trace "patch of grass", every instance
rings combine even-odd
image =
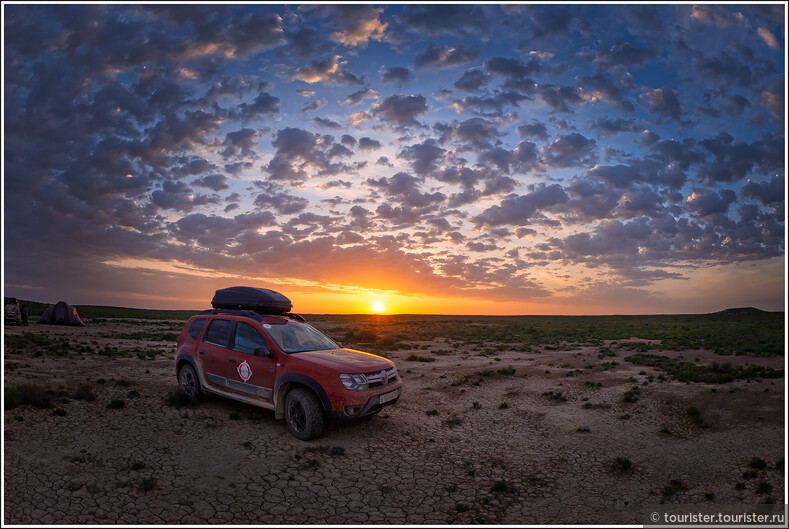
[[[411,354],[404,360],[408,361],[419,362],[429,363],[427,362],[433,362],[437,359],[433,358],[435,357],[427,356],[412,354]]]
[[[664,371],[674,379],[682,382],[727,383],[736,380],[747,380],[779,378],[784,377],[784,371],[756,365],[751,365],[734,368],[728,363],[720,365],[714,362],[712,366],[698,365],[689,362],[670,358],[662,355],[648,354],[639,354],[625,357],[625,361],[640,365],[644,365],[658,368]]]
[[[686,409],[686,414],[690,417],[695,425],[702,428],[706,428],[710,426],[705,422],[701,413],[699,409],[695,406],[691,406]]]
[[[768,482],[762,479],[758,484],[755,490],[757,494],[770,494],[773,490],[773,486]]]
[[[630,459],[625,457],[617,457],[614,463],[614,468],[620,472],[624,472],[628,470],[632,467],[632,463]]]
[[[628,391],[624,393],[623,398],[623,402],[628,403],[633,403],[637,402],[636,392],[632,391]]]
[[[755,469],[762,470],[767,468],[767,462],[764,460],[758,457],[753,457],[750,462],[749,466]]]
[[[67,414],[68,413],[64,410],[60,408],[57,408],[53,410],[52,415],[55,416],[66,416]]]
[[[313,446],[309,446],[304,448],[304,451],[310,453],[318,453],[325,454],[329,452],[330,448],[329,446],[325,445],[315,445]]]
[[[463,420],[461,418],[457,417],[451,417],[445,421],[444,422],[445,426],[453,427],[458,426],[463,424]]]
[[[27,405],[39,408],[47,409],[55,407],[52,401],[54,392],[46,388],[29,383],[18,385],[6,385],[4,388],[4,409],[10,410],[23,405]]]
[[[472,408],[476,410],[478,410],[482,408],[482,406],[478,401],[474,401],[472,404]]]
[[[756,478],[760,474],[755,470],[748,470],[743,473],[742,478],[747,480]]]
[[[545,392],[541,395],[547,397],[554,401],[561,402],[566,402],[567,400],[566,395],[565,397],[561,391],[555,392],[551,390],[552,391]]]
[[[130,464],[130,468],[135,471],[143,469],[146,466],[144,462],[140,460],[135,460]]]
[[[664,497],[669,497],[674,495],[682,491],[688,490],[688,488],[681,480],[677,479],[672,479],[667,486],[664,487],[662,493]]]
[[[707,500],[712,501],[715,499],[715,494],[712,492],[708,492],[704,493],[704,495]]]
[[[459,512],[467,512],[471,509],[470,508],[467,504],[459,502],[455,504],[455,509]]]
[[[344,456],[346,452],[345,448],[341,446],[334,446],[330,449],[329,454],[333,456]]]
[[[509,407],[508,403],[504,402],[502,402],[498,407],[498,409],[508,409]]]
[[[784,469],[785,463],[785,457],[781,457],[776,461],[775,466],[776,470],[780,471]]]
[[[153,490],[155,488],[157,480],[153,476],[148,478],[144,478],[141,482],[139,488],[141,491],[145,492]]]
[[[439,415],[439,411],[435,409],[431,409],[426,411],[426,415],[429,416],[435,416]]]
[[[515,491],[515,487],[510,484],[504,480],[497,481],[493,483],[492,492],[500,492],[509,493]]]
[[[177,390],[168,392],[165,401],[165,405],[172,407],[182,407],[195,405],[191,398],[187,395],[179,388]]]
[[[119,399],[113,399],[107,406],[108,409],[120,409],[125,407],[125,403],[123,400]]]

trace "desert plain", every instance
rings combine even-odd
[[[385,355],[395,362],[405,388],[400,401],[367,421],[328,424],[321,437],[307,443],[294,438],[272,412],[208,394],[195,406],[179,401],[172,358],[183,319],[87,318],[88,327],[6,326],[4,333],[4,524],[642,524],[647,504],[731,504],[782,503],[785,492],[785,369],[783,314],[731,311],[703,317],[588,318],[392,316],[307,316],[308,321],[346,346]]]

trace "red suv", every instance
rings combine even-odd
[[[175,366],[180,389],[194,402],[206,391],[257,406],[273,410],[277,419],[285,418],[291,433],[299,439],[308,440],[320,435],[326,419],[353,420],[378,413],[382,409],[395,403],[400,397],[402,384],[393,362],[377,355],[345,348],[305,322],[301,316],[289,313],[265,314],[261,310],[216,308],[191,317],[178,338]],[[249,287],[231,287],[236,290],[263,291]],[[215,301],[226,289],[217,291],[213,305],[223,305]],[[244,302],[233,305],[244,307]]]

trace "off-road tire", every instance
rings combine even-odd
[[[324,416],[320,403],[314,393],[307,389],[301,388],[297,388],[288,392],[285,399],[285,416],[286,422],[291,433],[297,438],[304,441],[310,440],[316,438],[321,434],[324,424]]]
[[[179,369],[178,377],[179,389],[193,404],[198,402],[202,396],[202,390],[200,386],[200,383],[194,368],[190,364],[186,363]]]

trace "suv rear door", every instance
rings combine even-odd
[[[198,356],[202,365],[204,375],[207,382],[211,387],[225,388],[227,367],[229,363],[229,344],[234,321],[229,319],[221,318],[212,318],[204,332],[203,339],[198,345]]]

